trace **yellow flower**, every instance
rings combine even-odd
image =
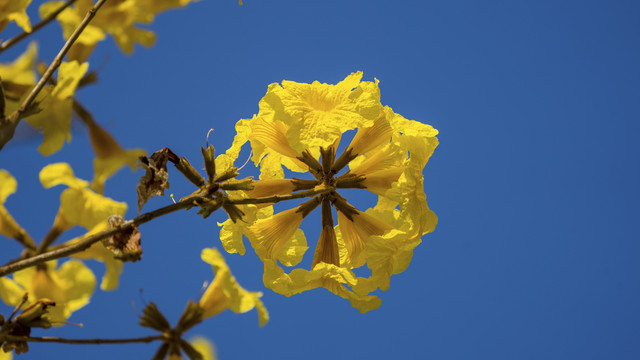
[[[248,292],[239,285],[231,273],[230,270],[221,254],[215,248],[203,249],[201,256],[202,260],[211,265],[216,276],[201,298],[199,304],[204,310],[204,319],[213,316],[227,309],[237,313],[244,313],[256,308],[258,313],[260,326],[264,326],[269,318],[267,311],[260,299],[263,293],[257,292]]]
[[[79,64],[77,61],[63,63],[59,66],[57,83],[50,95],[45,98],[40,105],[43,110],[38,113],[28,117],[24,120],[37,129],[43,131],[44,135],[43,143],[38,149],[42,154],[48,156],[58,151],[62,146],[65,140],[68,142],[71,140],[71,122],[73,98],[78,83],[88,69],[88,63]]]
[[[30,237],[23,228],[19,226],[4,206],[7,197],[14,193],[17,188],[17,182],[6,170],[0,169],[0,234],[10,238],[16,239],[24,243],[35,245]]]
[[[49,310],[48,317],[54,326],[61,326],[73,312],[87,305],[95,287],[95,278],[92,272],[81,261],[69,260],[56,270],[56,261],[51,261],[41,266],[24,269],[13,274],[13,281],[7,277],[0,278],[0,296],[6,304],[15,306],[19,304],[24,293],[28,293],[28,299],[27,306],[42,298],[52,299],[57,304]]]
[[[68,58],[73,60],[86,61],[96,44],[106,38],[106,34],[111,34],[122,51],[128,54],[132,54],[135,42],[149,47],[155,43],[156,38],[154,32],[137,27],[140,24],[148,24],[153,21],[157,13],[173,8],[183,6],[191,2],[191,0],[165,0],[161,1],[149,0],[122,0],[118,1],[107,1],[100,9],[92,21],[85,29],[69,52]],[[61,12],[57,17],[62,27],[65,39],[70,36],[93,6],[93,0],[77,0],[74,5]],[[64,3],[60,1],[52,1],[41,5],[40,10],[40,16],[44,18],[60,7]]]
[[[89,230],[86,234],[70,241],[74,242],[82,240],[86,236],[108,229],[107,219],[112,215],[124,216],[127,208],[126,203],[118,202],[96,193],[90,189],[87,181],[76,178],[70,166],[65,163],[54,163],[43,168],[40,173],[40,180],[45,189],[61,184],[69,186],[62,193],[60,199],[60,205],[54,226],[59,231],[64,231],[74,226],[81,226]],[[118,284],[118,277],[122,269],[122,264],[113,258],[113,254],[100,243],[96,243],[88,249],[72,256],[85,259],[93,259],[104,262],[107,270],[102,280],[101,286],[102,290],[111,290],[116,288]]]
[[[257,254],[265,264],[264,285],[286,296],[323,286],[361,309],[372,309],[375,301],[366,296],[377,289],[387,290],[390,276],[405,270],[410,261],[413,248],[419,244],[423,235],[434,230],[437,218],[427,205],[424,192],[422,171],[438,143],[436,136],[438,132],[430,126],[406,119],[380,103],[379,81],[361,82],[362,72],[350,74],[336,86],[318,83],[304,84],[287,81],[270,85],[259,106],[259,113],[251,119],[242,119],[235,127],[239,130],[225,163],[232,163],[230,155],[237,155],[242,145],[250,140],[255,164],[260,164],[260,178],[263,182],[254,193],[244,192],[241,197],[257,197],[294,193],[300,189],[323,188],[328,190],[297,208],[286,210],[272,216],[266,210],[261,218],[249,217],[244,224],[235,229],[236,242],[241,242],[242,233],[249,238]],[[305,236],[299,228],[303,218],[322,202],[322,228],[310,270],[294,269],[289,275],[278,265],[295,266],[301,259],[290,260],[289,254],[301,254],[291,239]],[[378,196],[377,207],[363,212],[347,202],[339,193],[344,188],[365,189]],[[283,165],[293,171],[309,171],[315,180],[284,179]],[[357,132],[342,154],[335,154],[343,133],[354,128]],[[369,278],[355,278],[350,271],[366,264],[373,273]],[[334,227],[331,205],[338,211],[338,225]]]
[[[108,249],[100,242],[94,244],[86,250],[74,254],[71,256],[81,259],[93,259],[104,263],[106,269],[101,281],[100,288],[104,291],[114,290],[118,287],[119,277],[123,269],[123,263],[114,257],[114,253]],[[83,235],[73,239],[67,243],[70,244],[81,241],[87,237],[92,235],[109,229],[110,228],[106,221],[98,224]]]
[[[2,80],[5,99],[5,115],[9,115],[20,106],[21,100],[36,82],[36,76],[34,68],[38,50],[36,42],[31,42],[26,51],[10,64],[0,63],[0,77]]]
[[[145,151],[141,149],[125,150],[120,146],[110,134],[94,121],[87,122],[89,131],[89,135],[93,149],[96,154],[94,161],[94,179],[90,186],[99,193],[103,193],[105,181],[124,166],[128,165],[132,171],[136,171],[136,164],[139,157],[145,155]]]
[[[59,210],[59,214],[70,227],[76,225],[84,227],[88,230],[90,230],[100,223],[106,223],[107,218],[112,215],[118,215],[123,216],[126,211],[127,207],[126,203],[118,202],[94,192],[89,188],[89,183],[81,179],[76,178],[70,166],[65,163],[55,163],[45,166],[40,173],[40,181],[45,188],[49,188],[60,184],[66,185],[70,188],[64,190],[61,195],[61,202]]]
[[[260,115],[268,121],[281,121],[290,127],[287,136],[294,149],[300,151],[310,148],[328,147],[345,131],[357,128],[372,126],[382,111],[382,107],[376,94],[360,86],[362,72],[357,72],[349,75],[342,81],[335,85],[326,84],[316,81],[311,84],[300,83],[284,80],[281,86],[274,84],[270,85],[266,95],[260,102]]]
[[[216,350],[214,344],[207,339],[201,336],[197,336],[190,339],[189,342],[202,356],[202,360],[217,360]]]
[[[32,0],[0,0],[0,32],[4,29],[8,22],[13,21],[25,31],[30,33],[32,29],[29,18],[26,12],[26,9]]]

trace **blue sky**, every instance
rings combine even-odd
[[[444,1],[313,1],[247,0],[242,7],[233,1],[205,0],[159,16],[150,27],[159,37],[152,49],[137,47],[132,57],[124,56],[109,38],[90,58],[92,69],[100,68],[98,85],[83,89],[78,97],[125,148],[139,147],[151,152],[166,146],[197,163],[207,130],[215,129],[209,140],[221,152],[230,145],[236,120],[254,115],[269,83],[283,81],[336,83],[353,71],[363,70],[366,80],[380,79],[382,102],[407,118],[430,124],[439,130],[440,145],[424,171],[428,204],[440,218],[435,232],[424,237],[407,271],[392,278],[390,291],[380,293],[382,308],[363,315],[341,299],[321,289],[288,298],[263,288],[261,263],[251,249],[243,256],[226,254],[226,260],[244,288],[262,292],[272,321],[259,329],[255,312],[239,315],[227,311],[193,330],[215,342],[221,359],[248,358],[310,359],[339,358],[522,359],[636,359],[640,357],[640,271],[639,252],[640,154],[635,137],[640,131],[640,27],[637,1]],[[89,307],[74,313],[70,321],[84,323],[84,327],[65,326],[56,334],[67,337],[124,337],[150,334],[137,326],[134,307],[140,312],[144,301],[153,301],[175,322],[189,298],[197,298],[203,281],[212,279],[210,267],[198,259],[202,247],[219,247],[217,221],[224,221],[224,213],[204,221],[192,211],[170,215],[141,227],[144,255],[142,262],[127,264],[117,292],[96,292]],[[18,179],[18,190],[5,205],[35,239],[41,239],[54,219],[60,188],[43,190],[36,175],[47,162],[68,161],[80,178],[92,178],[92,155],[84,128],[78,123],[72,142],[48,159],[36,153],[40,138],[27,132],[0,152],[0,164]],[[43,358],[61,350],[70,358],[149,358],[155,350],[155,344],[90,347],[34,344],[26,358]],[[106,194],[129,205],[129,217],[135,216],[135,185],[140,174],[124,170],[107,182]],[[55,23],[38,35],[42,57],[49,61],[62,44],[61,31]],[[180,197],[193,191],[186,182],[173,175],[170,192]],[[4,262],[20,249],[6,240],[0,257]],[[0,61],[8,62],[25,49],[26,43],[0,57]],[[315,224],[303,224],[311,245],[318,235]],[[145,210],[167,205],[169,197],[150,200]]]

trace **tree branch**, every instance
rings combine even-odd
[[[0,44],[0,53],[1,53],[29,36],[33,34],[55,19],[62,11],[74,3],[77,0],[69,0],[59,8],[44,19],[43,19],[33,27],[31,32],[27,32],[25,31],[18,35]]]
[[[135,338],[111,339],[69,339],[57,337],[33,337],[9,335],[0,335],[0,340],[7,341],[41,342],[48,343],[84,344],[112,344],[135,343],[148,343],[159,340],[165,340],[165,336],[159,335]]]
[[[0,277],[28,267],[29,267],[51,260],[67,256],[85,250],[95,243],[101,240],[134,226],[145,223],[159,217],[179,210],[197,205],[198,201],[203,198],[197,196],[193,196],[179,202],[141,215],[131,220],[125,222],[121,225],[115,228],[91,235],[80,241],[63,247],[25,259],[14,262],[0,267]]]
[[[276,203],[282,201],[314,196],[320,194],[330,192],[336,189],[332,187],[325,187],[327,188],[314,189],[293,194],[287,195],[276,195],[269,197],[258,198],[236,199],[233,200],[231,199],[226,200],[226,202],[236,205],[243,204],[253,204]]]
[[[0,140],[0,149],[12,138],[15,130],[24,112],[28,109],[42,89],[59,66],[71,47],[95,15],[98,10],[107,0],[99,0],[87,14],[83,20],[69,38],[53,61],[47,69],[39,81],[18,109],[5,119],[0,128],[2,130]]]
[[[125,222],[120,226],[95,234],[89,236],[78,242],[71,244],[25,259],[13,262],[0,267],[0,276],[4,276],[19,270],[52,260],[71,255],[78,252],[85,250],[95,243],[129,228],[135,226],[145,223],[159,217],[179,210],[196,206],[208,199],[199,195],[192,195],[181,201],[170,205],[141,215],[131,220]],[[315,189],[288,195],[277,195],[269,197],[248,199],[239,199],[235,200],[227,199],[226,201],[232,204],[254,204],[271,203],[302,198],[330,192],[336,189],[332,187],[327,187],[323,188]]]

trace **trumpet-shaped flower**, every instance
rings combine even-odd
[[[137,162],[139,157],[145,155],[145,151],[141,149],[125,150],[120,146],[110,134],[94,121],[89,121],[88,126],[90,140],[96,156],[94,160],[94,179],[90,186],[99,193],[103,193],[105,181],[124,166],[128,165],[132,171],[135,171]]]
[[[107,220],[112,215],[124,216],[127,208],[126,203],[117,202],[94,192],[90,189],[87,181],[76,178],[70,166],[65,163],[56,163],[45,166],[40,173],[40,180],[45,189],[61,184],[69,186],[62,193],[60,199],[60,205],[54,226],[59,231],[64,231],[74,226],[81,226],[87,229],[88,233],[71,241],[78,241],[87,236],[108,229]],[[118,276],[122,269],[121,263],[113,259],[113,255],[101,244],[94,244],[93,246],[82,252],[73,255],[85,259],[91,258],[105,263],[107,270],[103,278],[101,286],[102,290],[111,290],[117,288]]]
[[[13,21],[25,31],[30,33],[32,29],[29,18],[26,12],[26,9],[31,2],[31,0],[0,0],[0,33],[10,21]]]
[[[25,119],[28,123],[38,130],[42,130],[44,134],[43,144],[37,149],[44,155],[50,155],[58,151],[63,145],[65,140],[68,142],[71,138],[71,134],[70,130],[71,124],[73,97],[79,82],[86,72],[88,68],[88,63],[79,64],[77,61],[63,63],[59,66],[57,83],[49,95],[42,102],[40,107],[44,110],[34,115],[30,116]]]
[[[89,187],[89,183],[81,179],[76,178],[70,166],[65,163],[54,163],[43,168],[40,173],[40,181],[45,188],[49,188],[60,184],[68,185],[68,189],[64,190],[61,195],[61,202],[59,210],[59,215],[64,218],[69,227],[76,225],[84,227],[89,230],[101,223],[106,223],[108,217],[112,215],[118,215],[123,216],[127,208],[126,203],[117,202],[94,192]]]
[[[199,302],[200,306],[204,309],[204,318],[214,316],[227,309],[237,313],[244,313],[256,308],[258,314],[260,326],[264,326],[269,318],[266,308],[260,299],[263,293],[257,292],[248,292],[237,283],[225,261],[221,254],[215,248],[203,249],[201,256],[202,260],[211,265],[215,273],[215,278],[206,290]]]
[[[63,325],[67,318],[75,311],[87,305],[95,287],[95,278],[92,272],[81,261],[69,260],[56,269],[56,261],[47,262],[46,265],[24,269],[13,274],[13,280],[6,277],[0,278],[0,296],[6,304],[15,306],[19,304],[24,293],[28,293],[28,299],[27,306],[40,299],[45,298],[53,300],[57,305],[49,310],[48,319],[56,326]]]

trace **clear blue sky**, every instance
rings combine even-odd
[[[124,56],[109,39],[90,58],[91,68],[101,67],[99,85],[81,90],[80,99],[125,148],[141,147],[151,152],[166,146],[198,163],[207,130],[216,128],[210,140],[220,152],[230,145],[236,120],[254,115],[268,84],[283,80],[337,82],[353,71],[363,70],[366,80],[380,79],[383,103],[408,118],[431,124],[440,131],[440,144],[424,171],[429,205],[440,218],[435,232],[424,237],[407,271],[392,278],[390,291],[381,293],[382,308],[363,315],[341,299],[322,289],[287,298],[263,288],[261,263],[251,249],[245,256],[225,255],[232,270],[245,289],[265,291],[263,299],[272,317],[267,327],[259,328],[255,312],[239,315],[227,311],[193,330],[216,343],[220,358],[337,359],[640,359],[640,237],[637,230],[640,216],[640,154],[636,138],[640,130],[640,4],[634,1],[318,1],[246,0],[244,7],[231,0],[205,0],[159,16],[151,27],[159,37],[151,49],[137,47],[133,57]],[[198,259],[201,248],[221,245],[217,237],[223,214],[204,220],[191,211],[172,215],[141,227],[144,252],[143,261],[126,265],[118,292],[96,292],[89,307],[74,313],[70,321],[85,323],[83,328],[65,326],[57,334],[68,337],[140,336],[151,333],[138,327],[131,301],[140,312],[142,300],[153,301],[175,322],[189,298],[196,298],[203,281],[213,277],[209,266]],[[18,179],[18,193],[9,198],[6,207],[35,239],[42,239],[54,217],[61,188],[42,190],[36,174],[48,162],[69,161],[79,177],[92,178],[92,155],[84,129],[79,123],[72,142],[48,159],[35,152],[41,138],[26,136],[0,151],[0,164]],[[88,347],[34,344],[26,359],[51,357],[51,351],[63,351],[70,358],[150,358],[156,345],[133,345]],[[140,175],[124,170],[107,183],[107,195],[130,204],[129,218],[135,216],[135,186]],[[57,23],[39,35],[42,55],[49,61],[63,43]],[[193,190],[175,175],[169,191],[180,197]],[[170,203],[169,197],[148,202],[145,211]],[[19,248],[4,240],[2,261]],[[27,46],[22,44],[0,59],[10,61]],[[318,236],[311,225],[307,236],[312,245]],[[101,275],[101,263],[93,267]]]

